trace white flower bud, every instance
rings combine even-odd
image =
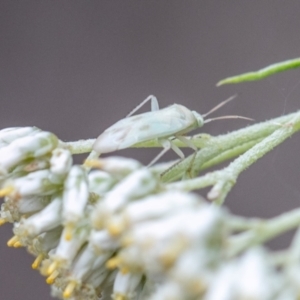
[[[61,224],[62,218],[61,214],[62,200],[60,196],[53,198],[51,203],[39,212],[26,219],[22,220],[20,224],[20,228],[30,236],[35,236],[45,231],[48,231],[55,228]]]
[[[213,206],[204,205],[200,205],[198,209],[188,209],[162,219],[145,222],[136,226],[130,231],[125,239],[129,238],[132,242],[149,247],[150,240],[154,245],[160,242],[169,241],[178,237],[184,238],[186,242],[192,244],[196,241],[205,244],[211,239],[216,240],[216,237],[222,238],[224,228],[222,228],[223,224],[223,215],[221,209]]]
[[[90,270],[94,263],[97,256],[93,249],[87,245],[80,252],[75,259],[70,270],[70,276],[72,280],[81,281],[84,276],[90,272]]]
[[[103,171],[98,171],[97,170],[90,172],[88,175],[89,188],[90,192],[96,193],[97,194],[101,196],[111,189],[111,187],[115,184],[116,180],[108,173]]]
[[[240,258],[237,269],[235,273],[236,274],[235,283],[237,291],[236,297],[239,299],[274,299],[278,291],[277,288],[279,287],[274,275],[276,274],[269,263],[267,253],[264,252],[262,248],[256,248],[248,251]]]
[[[31,248],[33,249],[35,254],[37,255],[41,253],[43,254],[47,254],[50,252],[49,251],[53,250],[58,246],[60,239],[62,231],[62,228],[63,227],[59,226],[38,236],[37,238],[33,239],[32,246]]]
[[[101,159],[98,160],[97,166],[102,169],[102,170],[119,177],[123,177],[141,168],[142,167],[141,163],[136,160],[129,158],[122,157],[116,156],[112,156],[107,158]]]
[[[162,263],[164,261],[173,263],[172,267],[168,271],[168,277],[175,281],[180,287],[186,291],[186,298],[190,298],[199,297],[205,292],[209,284],[211,279],[214,275],[215,269],[221,264],[221,260],[211,260],[209,255],[207,259],[207,254],[210,250],[205,248],[201,245],[196,245],[192,245],[185,251],[180,255],[176,256],[176,252],[172,249],[162,257]]]
[[[12,128],[8,128],[1,130],[0,131],[0,147],[5,146],[9,144],[13,141],[20,138],[30,135],[32,135],[38,132],[41,132],[41,130],[35,127],[14,127]]]
[[[234,285],[235,277],[236,275],[241,276],[235,272],[237,272],[236,264],[237,263],[233,262],[222,267],[214,277],[209,289],[204,297],[204,300],[230,300],[235,299],[235,289]]]
[[[50,200],[49,196],[40,197],[40,196],[32,196],[28,197],[24,197],[20,198],[15,201],[17,204],[17,209],[18,209],[20,213],[25,214],[33,213],[42,209],[49,204]]]
[[[171,281],[167,281],[167,282],[161,285],[157,285],[156,291],[153,292],[149,298],[146,299],[150,300],[164,300],[168,299],[177,300],[189,299],[183,289],[176,283]],[[216,298],[215,300],[220,300]]]
[[[91,245],[94,249],[97,252],[110,251],[114,251],[118,248],[120,247],[120,242],[119,240],[112,237],[107,230],[99,230],[101,231],[92,230],[89,239]]]
[[[197,252],[198,257],[202,257],[201,266],[205,266],[214,263],[218,263],[221,258],[224,251],[222,247],[224,240],[223,232],[224,228],[223,215],[218,208],[202,204],[198,208],[191,208],[185,211],[179,212],[164,218],[141,223],[134,226],[125,234],[121,237],[121,241],[124,247],[119,253],[120,265],[131,270],[137,270],[142,267],[143,270],[151,270],[151,272],[164,272],[168,269],[190,248],[197,246]]]
[[[1,219],[3,219],[9,222],[19,221],[22,214],[31,214],[44,208],[49,203],[50,199],[51,198],[45,197],[34,196],[32,197],[24,197],[18,198],[6,197],[4,202],[1,207]]]
[[[213,281],[204,299],[205,300],[211,300],[218,299],[222,300],[241,299],[259,299],[270,300],[277,299],[276,294],[277,296],[284,286],[280,282],[278,276],[269,264],[268,258],[266,254],[262,249],[256,248],[248,251],[238,259],[223,266],[213,278]],[[291,298],[283,298],[287,300]]]
[[[112,299],[116,300],[119,299],[131,299],[135,297],[136,293],[136,289],[140,283],[142,278],[142,274],[136,273],[137,274],[129,273],[124,273],[120,271],[117,275],[114,283]]]
[[[52,173],[56,176],[60,178],[64,178],[66,176],[70,169],[72,165],[72,156],[69,150],[58,148],[57,148],[53,150],[52,155],[50,161],[50,169]]]
[[[33,135],[17,139],[11,143],[7,146],[0,149],[0,173],[4,175],[13,167],[22,161],[29,158],[39,157],[44,155],[52,151],[58,144],[58,140],[56,136],[51,133],[47,132],[40,132]]]
[[[61,236],[60,241],[52,257],[52,259],[56,262],[61,263],[65,266],[68,266],[73,260],[77,254],[82,245],[84,244],[88,237],[89,232],[89,228],[81,227],[83,228],[78,228],[76,231],[76,236],[73,238],[69,240],[65,239],[66,232],[64,232],[69,230],[65,228],[64,229]]]
[[[135,244],[131,245],[122,249],[118,252],[117,259],[117,265],[122,268],[127,269],[134,272],[139,272],[144,271],[148,267],[145,263],[145,259],[146,257],[148,263],[152,264],[154,260],[154,262],[159,269],[162,269],[160,265],[157,262],[157,258],[155,254],[155,259],[153,259],[153,253],[151,258],[149,252],[149,251],[143,255],[141,254],[144,254],[140,246]],[[156,249],[152,251],[156,253]],[[151,244],[150,247],[152,246]]]
[[[127,203],[138,198],[146,195],[154,191],[157,187],[157,179],[149,169],[143,168],[132,173],[120,182],[114,186],[114,188],[105,195],[103,201],[99,202],[92,216],[92,220],[94,228],[100,229],[107,220],[108,217],[122,209]]]
[[[168,216],[178,211],[198,206],[202,199],[194,194],[189,194],[184,192],[176,191],[168,191],[163,193],[149,196],[144,198],[139,201],[129,203],[120,214],[114,215],[110,220],[108,227],[109,231],[116,234],[127,229],[128,227],[140,222],[163,217]]]
[[[58,189],[58,186],[54,184],[51,180],[52,175],[49,170],[39,170],[41,171],[32,172],[25,176],[16,179],[11,182],[7,181],[7,186],[12,186],[14,190],[12,193],[13,196],[22,197],[28,197],[36,195],[40,195],[41,196],[46,195],[50,195]]]
[[[97,270],[94,270],[90,276],[86,279],[85,283],[92,286],[93,287],[102,290],[102,285],[106,285],[109,280],[109,287],[111,287],[111,286],[116,275],[116,272],[111,272],[104,268],[101,268]],[[107,300],[111,300],[112,289],[110,288],[109,288],[109,292]],[[102,296],[101,300],[104,299]],[[103,294],[102,292],[101,295]]]
[[[65,182],[63,196],[63,216],[65,224],[71,223],[73,224],[79,221],[84,215],[84,211],[89,197],[88,184],[87,180],[86,171],[80,166],[75,165],[71,169]]]
[[[96,269],[100,268],[100,267],[104,266],[105,263],[112,254],[110,253],[101,254],[100,256],[94,251],[90,244],[86,245],[77,256],[70,270],[70,274],[71,280],[75,280],[80,281],[87,277],[90,274]]]

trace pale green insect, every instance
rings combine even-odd
[[[203,126],[204,124],[216,119],[237,118],[249,119],[244,117],[236,116],[227,116],[211,119],[203,119],[208,115],[236,97],[234,96],[222,102],[207,113],[202,115],[183,106],[184,105],[174,104],[159,110],[158,102],[155,96],[150,95],[125,118],[120,120],[104,131],[97,139],[93,146],[93,150],[100,154],[128,148],[138,143],[149,141],[155,139],[159,142],[164,149],[161,153],[156,156],[149,165],[154,164],[165,152],[171,149],[180,157],[184,158],[183,152],[173,143],[173,139],[176,138],[196,151],[197,149],[193,143],[183,135],[188,132]],[[140,108],[148,101],[151,101],[151,111],[144,113],[132,116]]]
[[[293,59],[273,64],[257,71],[251,72],[246,73],[231,77],[226,78],[222,80],[217,83],[217,86],[219,86],[227,84],[233,84],[242,82],[247,81],[251,81],[260,80],[267,77],[277,73],[296,68],[300,67],[300,58],[295,58],[297,59]]]

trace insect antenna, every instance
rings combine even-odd
[[[246,117],[235,115],[229,115],[225,116],[222,116],[214,118],[204,120],[204,123],[208,123],[212,121],[226,119],[242,119],[252,121],[254,121],[254,119]]]
[[[205,114],[202,114],[203,117],[205,117],[209,115],[225,105],[226,104],[231,101],[237,97],[237,94],[236,94],[225,100],[216,106],[211,109],[210,111]]]
[[[205,119],[204,122],[204,123],[208,123],[212,121],[226,119],[243,119],[247,120],[254,121],[254,119],[246,117],[235,115],[229,115],[225,116],[222,116],[214,118],[209,119]],[[204,117],[208,116],[209,115],[225,105],[226,104],[231,101],[237,97],[237,94],[236,94],[227,99],[223,101],[219,104],[211,109],[210,111],[205,114],[201,115]]]

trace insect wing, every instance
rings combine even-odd
[[[134,141],[136,142],[128,144],[124,141],[123,147],[125,148],[137,143],[159,138],[167,138],[171,136],[185,132],[195,128],[196,121],[194,116],[191,111],[184,107],[180,105],[175,104],[159,111],[146,113],[139,117],[143,116],[143,119],[136,119],[134,125],[134,131],[131,131],[130,134],[135,135]]]
[[[121,147],[123,142],[130,137],[129,133],[132,129],[134,124],[133,120],[133,117],[128,117],[130,118],[123,119],[119,121],[110,127],[105,130],[102,134],[100,134],[93,146],[94,150],[100,153],[106,153],[118,150],[118,149],[122,149],[124,147]]]
[[[189,131],[195,127],[195,119],[191,112],[183,106],[174,104],[173,105],[161,110],[142,114],[123,119],[119,121],[104,131],[97,139],[93,147],[97,151],[101,153],[105,153],[129,147],[137,143],[159,138],[164,138],[172,136],[179,133]]]

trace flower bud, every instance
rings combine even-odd
[[[38,132],[41,132],[41,130],[36,127],[11,127],[13,128],[8,128],[1,130],[0,131],[0,147],[6,146],[15,140],[23,137],[35,134]]]
[[[30,250],[31,248],[33,254],[38,255],[42,253],[44,256],[48,256],[49,251],[53,250],[58,246],[60,239],[62,231],[62,228],[63,227],[59,226],[55,228],[40,235],[34,239],[33,238],[32,244]]]
[[[18,164],[22,161],[26,159],[38,157],[42,156],[52,151],[58,144],[58,140],[56,136],[51,133],[47,132],[39,132],[39,133],[21,138],[15,140],[7,146],[0,149],[0,174],[6,175],[9,170]]]
[[[65,239],[66,231],[69,229],[64,228],[64,229],[60,238],[60,241],[55,251],[51,257],[54,263],[54,265],[60,265],[60,267],[66,267],[70,266],[70,265],[77,254],[82,245],[84,244],[88,237],[89,232],[89,228],[83,227],[76,230],[76,236],[72,239],[69,240]],[[50,267],[49,273],[52,273],[53,269],[57,268],[55,267],[51,269]]]
[[[128,229],[128,227],[132,226],[138,222],[142,222],[153,219],[162,218],[170,215],[181,210],[190,208],[198,206],[202,199],[194,194],[188,194],[183,192],[177,191],[168,191],[156,195],[152,195],[144,198],[139,201],[131,202],[124,208],[121,213],[116,215],[112,216],[108,225],[108,230],[113,234],[117,234]]]
[[[157,187],[157,179],[149,169],[143,168],[132,173],[116,185],[115,185],[113,189],[107,193],[102,201],[98,205],[92,216],[92,221],[95,228],[100,229],[103,224],[106,220],[102,219],[109,217],[123,208],[128,203],[133,200],[137,199],[150,193],[154,191]]]
[[[141,168],[142,167],[141,163],[134,159],[121,157],[117,156],[112,156],[114,157],[109,157],[101,159],[98,159],[95,163],[95,167],[97,167],[104,171],[116,176],[120,178],[120,177],[124,177],[133,172]]]
[[[114,251],[120,247],[120,242],[119,240],[112,237],[107,230],[99,230],[101,231],[92,230],[89,239],[90,243],[93,248],[95,252],[101,253],[105,251]]]
[[[140,283],[142,278],[142,274],[136,273],[137,274],[130,273],[126,273],[124,274],[123,272],[119,271],[117,275],[114,283],[112,299],[131,299],[135,297],[136,295],[136,289],[137,287]]]
[[[86,173],[85,169],[81,166],[75,165],[71,169],[65,181],[64,187],[63,198],[63,215],[64,223],[66,224],[70,223],[73,224],[79,221],[84,215],[85,208],[89,197],[88,185]]]
[[[108,191],[109,191],[116,181],[109,173],[102,171],[94,170],[96,171],[91,171],[88,175],[89,190],[92,192],[102,196]]]
[[[90,274],[96,269],[102,267],[112,254],[109,252],[104,253],[100,255],[95,253],[95,252],[89,243],[88,245],[83,248],[77,256],[71,268],[70,269],[70,277],[79,281],[80,281],[84,278],[85,278]]]
[[[53,193],[58,190],[58,185],[54,184],[51,179],[52,175],[49,170],[39,170],[41,171],[32,172],[25,176],[17,178],[12,181],[7,181],[6,186],[13,186],[13,192],[10,194],[14,197],[28,197],[36,195],[39,196],[49,195]]]
[[[58,148],[57,148],[53,150],[52,155],[50,161],[50,171],[52,172],[53,176],[53,181],[61,182],[67,175],[72,165],[72,155],[69,150]]]
[[[43,232],[48,231],[57,227],[61,224],[62,218],[61,214],[62,200],[60,196],[53,198],[51,203],[42,210],[26,219],[22,220],[20,224],[19,230],[23,229],[22,230],[25,235],[27,234],[30,236],[35,236]]]

